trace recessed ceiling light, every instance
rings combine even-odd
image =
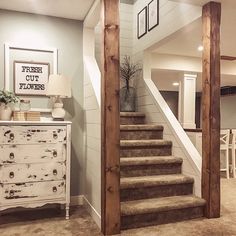
[[[179,83],[177,82],[175,82],[171,85],[175,86],[179,86]]]
[[[199,46],[198,47],[198,51],[203,51],[203,49],[204,49],[202,45],[201,45]]]

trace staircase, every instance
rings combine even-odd
[[[190,177],[181,174],[181,169],[183,160],[181,158],[172,156],[172,141],[163,140],[163,127],[158,125],[153,125],[145,124],[145,115],[137,112],[125,113],[122,112],[120,116],[120,133],[121,139],[120,143],[121,167],[120,193],[121,201],[121,225],[122,229],[134,228],[179,221],[202,217],[205,203],[205,201],[193,195],[193,189],[194,179]]]

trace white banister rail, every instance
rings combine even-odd
[[[166,102],[160,93],[158,89],[154,83],[151,79],[144,79],[144,82],[155,104],[159,109],[161,113],[165,119],[175,138],[178,142],[187,160],[191,165],[193,173],[195,180],[195,184],[200,185],[196,187],[195,188],[195,194],[200,197],[201,197],[201,178],[202,158],[201,156],[182,127],[179,122],[174,115]],[[189,169],[188,172],[190,171]]]
[[[184,147],[185,154],[189,157],[195,169],[199,174],[201,173],[202,159],[199,153],[193,144],[180,124],[174,115],[166,102],[155,85],[152,80],[148,79],[144,79],[145,83],[147,86],[154,100],[160,109],[161,112],[164,116],[170,125],[171,128],[173,132],[176,137],[181,142],[181,146]]]

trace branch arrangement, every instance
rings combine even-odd
[[[134,75],[142,70],[139,63],[132,63],[130,57],[126,55],[123,60],[123,61],[120,66],[120,77],[125,81],[127,90],[129,90],[130,84],[129,86],[130,81],[134,78]]]

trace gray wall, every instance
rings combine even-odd
[[[30,14],[0,10],[0,73],[0,88],[3,88],[4,84],[4,43],[20,43],[28,46],[31,44],[43,47],[54,47],[58,49],[58,63],[59,73],[64,74],[72,79],[73,97],[64,102],[66,109],[68,112],[67,119],[73,121],[72,126],[72,195],[77,195],[83,193],[83,174],[82,172],[84,163],[83,156],[83,86],[82,40],[83,36],[82,34],[83,30],[82,22],[73,20],[68,20],[59,18],[42,16]],[[41,103],[39,99],[37,103]]]
[[[161,94],[167,103],[173,113],[178,120],[178,92],[172,91],[160,91]]]
[[[232,95],[230,96],[221,96],[221,128],[236,128],[236,95]]]

